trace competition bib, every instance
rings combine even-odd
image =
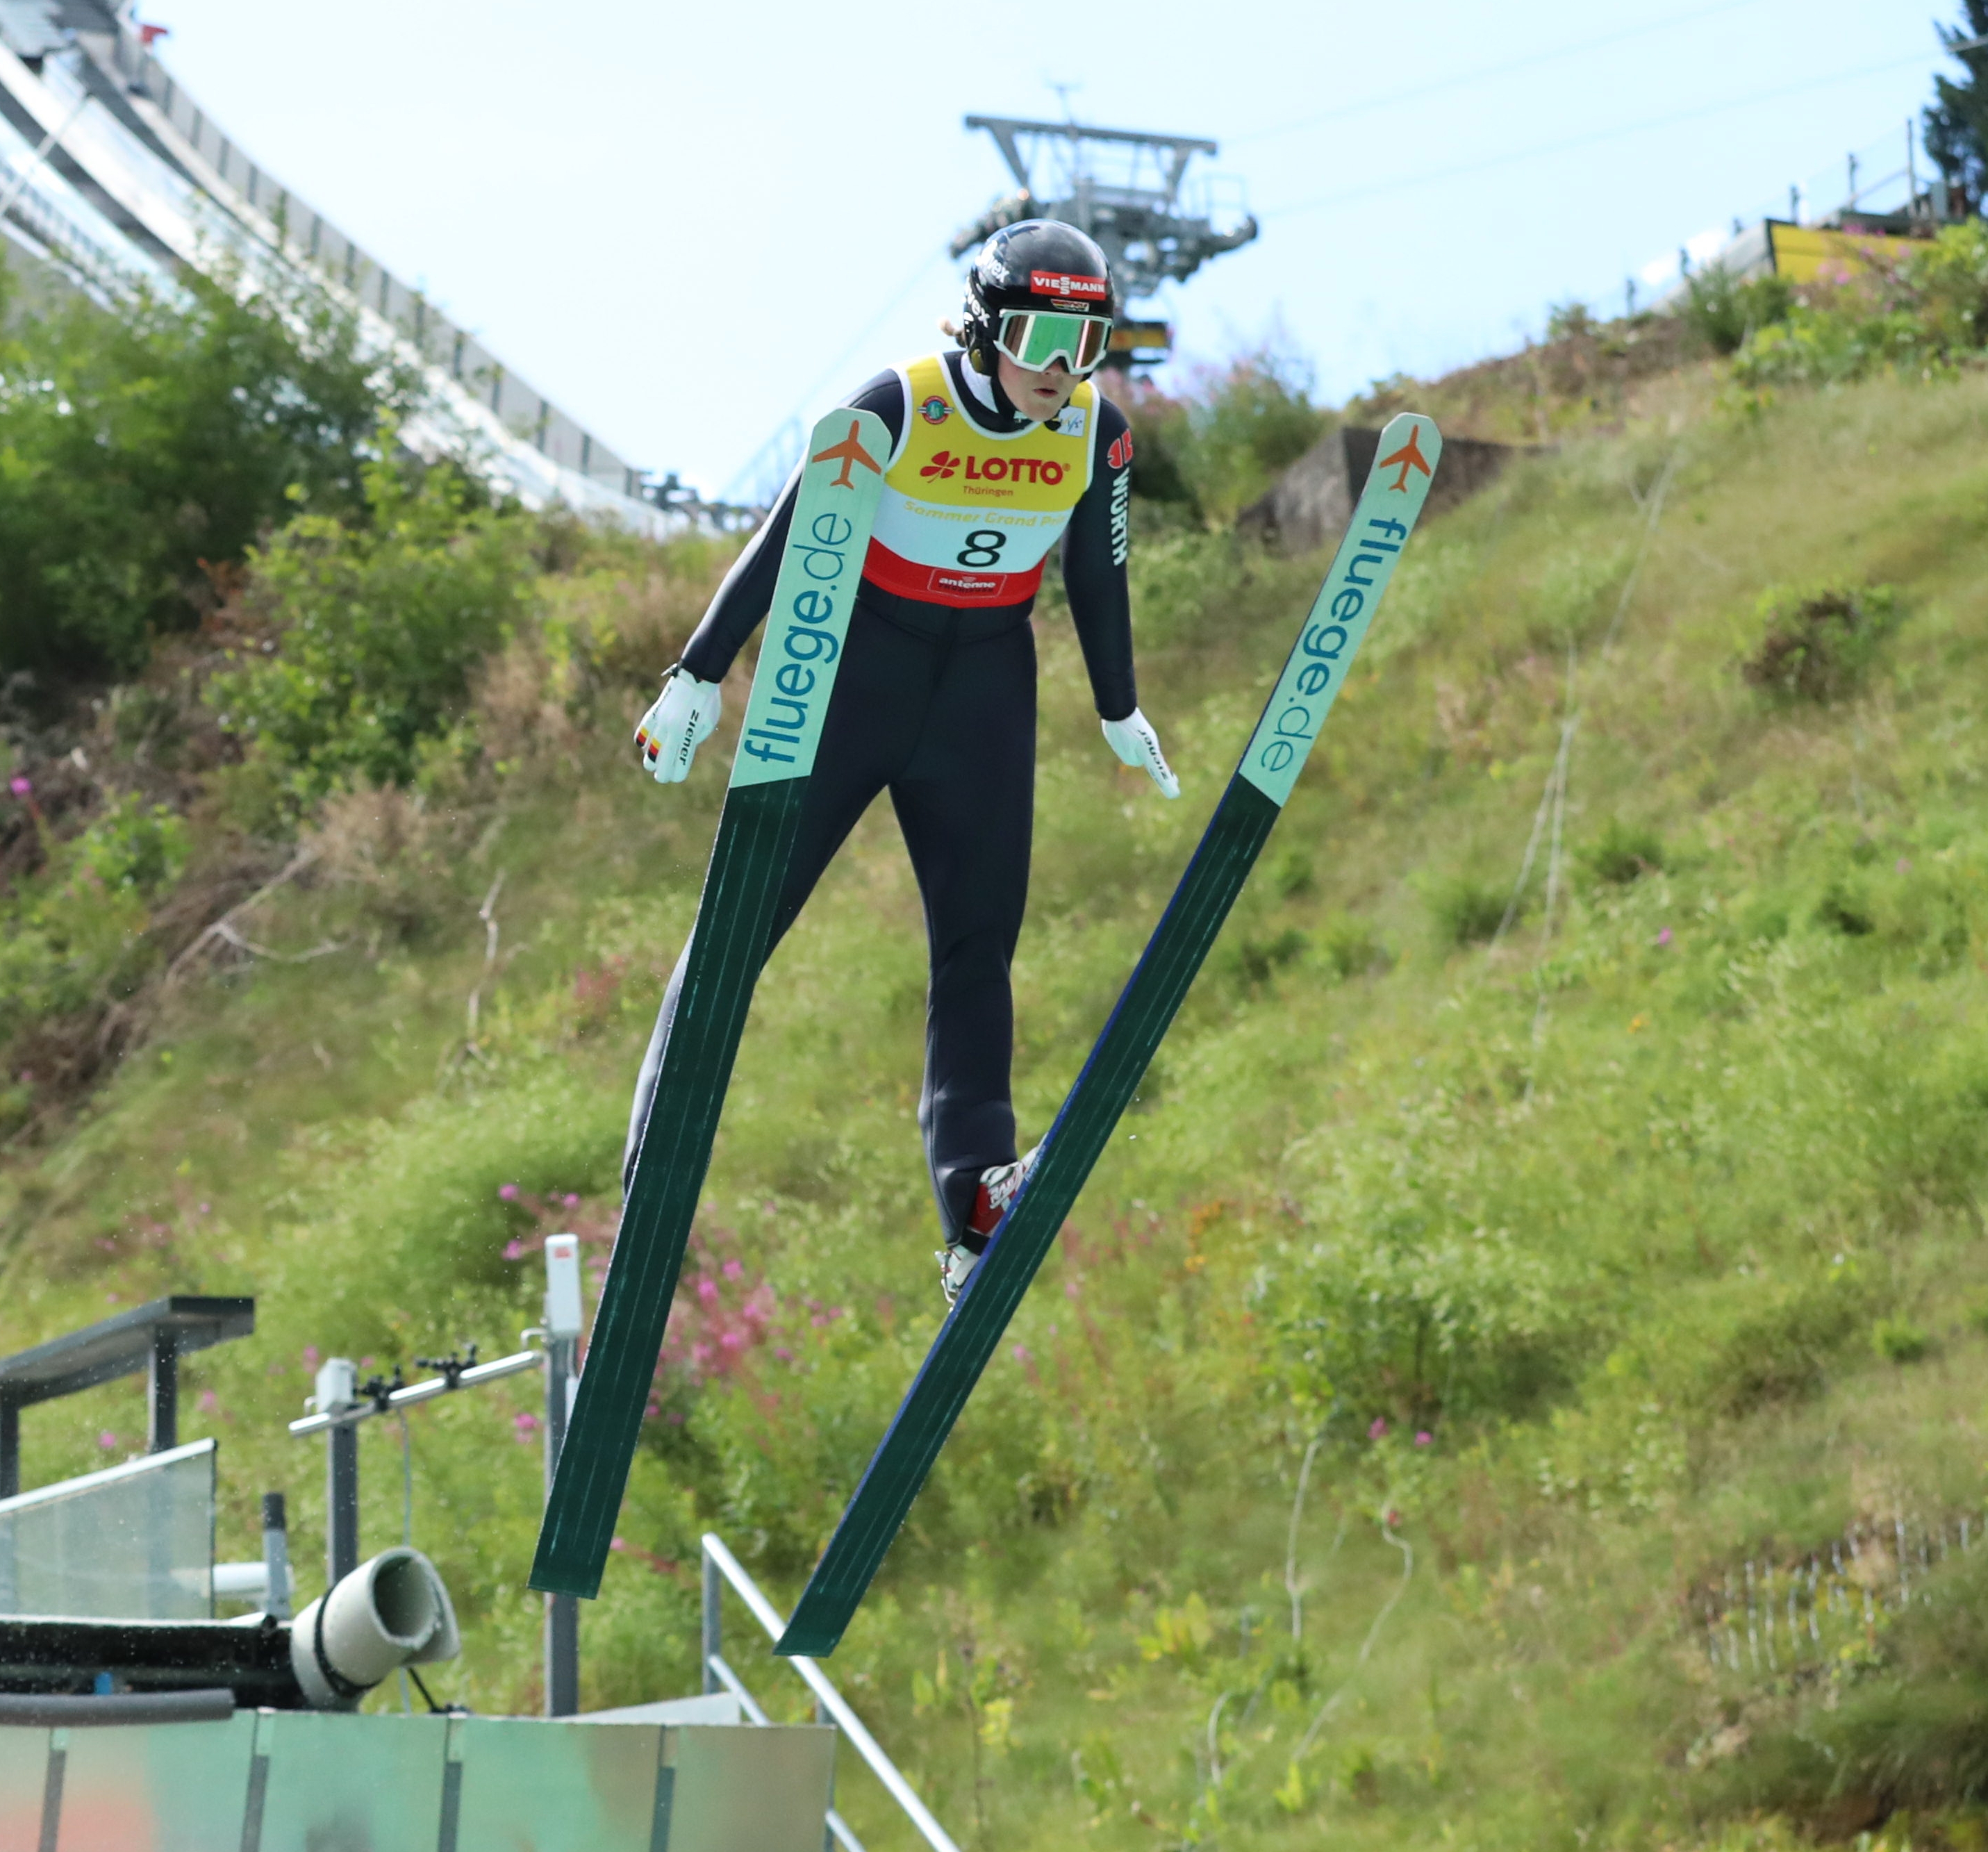
[[[989,434],[970,420],[943,360],[934,355],[898,370],[907,390],[908,412],[904,438],[886,473],[863,576],[882,590],[920,600],[958,607],[1019,603],[1036,593],[1046,557],[1090,480],[1097,413],[1097,390],[1088,380],[1080,384],[1054,430],[1039,423],[1007,437]]]

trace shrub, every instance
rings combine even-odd
[[[0,347],[0,672],[26,671],[45,681],[130,671],[141,664],[154,634],[191,628],[216,601],[211,577],[267,529],[299,509],[343,514],[360,507],[362,458],[384,413],[400,413],[417,402],[417,377],[363,351],[355,319],[308,287],[267,289],[248,296],[189,274],[171,298],[141,293],[107,313],[81,298],[47,314],[17,319]]]
[[[1871,1345],[1875,1355],[1899,1366],[1921,1360],[1929,1354],[1932,1343],[1927,1331],[1903,1317],[1888,1317],[1878,1320],[1871,1330]]]
[[[1279,1324],[1300,1391],[1319,1404],[1336,1398],[1363,1416],[1380,1410],[1419,1424],[1477,1412],[1521,1413],[1559,1377],[1562,1351],[1574,1325],[1564,1286],[1544,1259],[1522,1249],[1507,1231],[1483,1229],[1430,1233],[1412,1228],[1363,1228],[1356,1235],[1318,1242],[1304,1257],[1279,1315]]]
[[[1610,819],[1601,837],[1585,851],[1582,859],[1595,880],[1625,886],[1646,874],[1659,871],[1665,867],[1662,838],[1650,826],[1624,824],[1619,819]]]
[[[1756,607],[1755,624],[1760,633],[1757,644],[1740,664],[1742,678],[1751,685],[1780,700],[1826,703],[1853,691],[1864,679],[1882,644],[1898,624],[1896,593],[1889,587],[1854,588],[1838,583],[1807,588],[1777,587],[1763,594]]]
[[[250,619],[267,630],[264,654],[232,651],[230,667],[211,679],[205,696],[228,729],[280,770],[292,802],[301,807],[340,788],[408,783],[433,742],[465,723],[470,673],[529,610],[535,574],[532,523],[516,512],[481,505],[458,471],[434,468],[411,476],[393,461],[377,461],[365,471],[365,522],[304,514],[251,556]]]
[[[1740,349],[1759,330],[1785,322],[1794,305],[1794,289],[1786,279],[1773,275],[1741,281],[1721,266],[1715,265],[1689,278],[1683,318],[1698,338],[1719,355],[1731,355]]]
[[[127,795],[72,840],[57,847],[38,877],[16,886],[0,911],[0,1046],[40,1018],[80,1011],[110,1001],[112,992],[125,989],[147,960],[150,904],[183,870],[189,848],[186,825],[167,810]]]
[[[1267,343],[1201,378],[1191,399],[1148,401],[1136,414],[1134,468],[1138,469],[1142,450],[1151,452],[1147,473],[1134,486],[1152,498],[1192,502],[1205,517],[1222,520],[1266,492],[1278,475],[1314,444],[1328,425],[1329,416],[1311,403],[1310,373],[1302,363]]]
[[[1949,370],[1988,345],[1988,223],[1974,218],[1947,228],[1901,262],[1869,256],[1840,279],[1797,292],[1783,320],[1759,326],[1740,349],[1733,362],[1736,380],[1756,389],[1783,384],[1832,384],[1858,380],[1888,367],[1902,374],[1922,377]]]
[[[1447,946],[1461,947],[1489,940],[1496,931],[1504,916],[1509,897],[1502,888],[1485,884],[1464,877],[1457,877],[1432,884],[1426,897],[1440,939]]]

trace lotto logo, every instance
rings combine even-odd
[[[1108,279],[1100,276],[1059,273],[1037,270],[1031,272],[1030,286],[1031,292],[1100,301],[1107,299],[1110,294]]]
[[[1107,450],[1107,465],[1114,470],[1123,468],[1131,461],[1133,455],[1133,438],[1131,431],[1127,431],[1114,440]]]
[[[932,461],[921,467],[920,474],[922,478],[950,478],[955,475],[960,459],[945,449],[934,451]]]

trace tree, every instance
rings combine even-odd
[[[365,509],[364,469],[384,419],[406,412],[419,395],[414,370],[367,349],[354,319],[308,282],[274,283],[248,292],[189,275],[167,290],[141,291],[106,309],[79,296],[42,314],[14,314],[0,336],[0,680],[25,672],[45,702],[73,684],[130,672],[144,661],[153,637],[198,624],[216,567],[241,562],[250,545],[299,510],[344,515]],[[0,316],[12,290],[0,271]]]
[[[1988,0],[1963,0],[1963,22],[1956,27],[1938,26],[1943,44],[1967,73],[1963,83],[1936,76],[1936,100],[1924,112],[1925,141],[1927,152],[1957,196],[1952,204],[1960,211],[1988,195],[1988,46],[1958,51],[1953,48],[1988,38]]]

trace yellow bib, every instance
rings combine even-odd
[[[933,355],[897,370],[906,393],[906,429],[886,474],[864,576],[883,590],[927,602],[961,607],[1019,603],[1035,594],[1045,559],[1091,479],[1097,407],[1094,386],[1080,383],[1054,428],[1036,423],[1006,437],[984,431],[962,404],[944,360]]]

